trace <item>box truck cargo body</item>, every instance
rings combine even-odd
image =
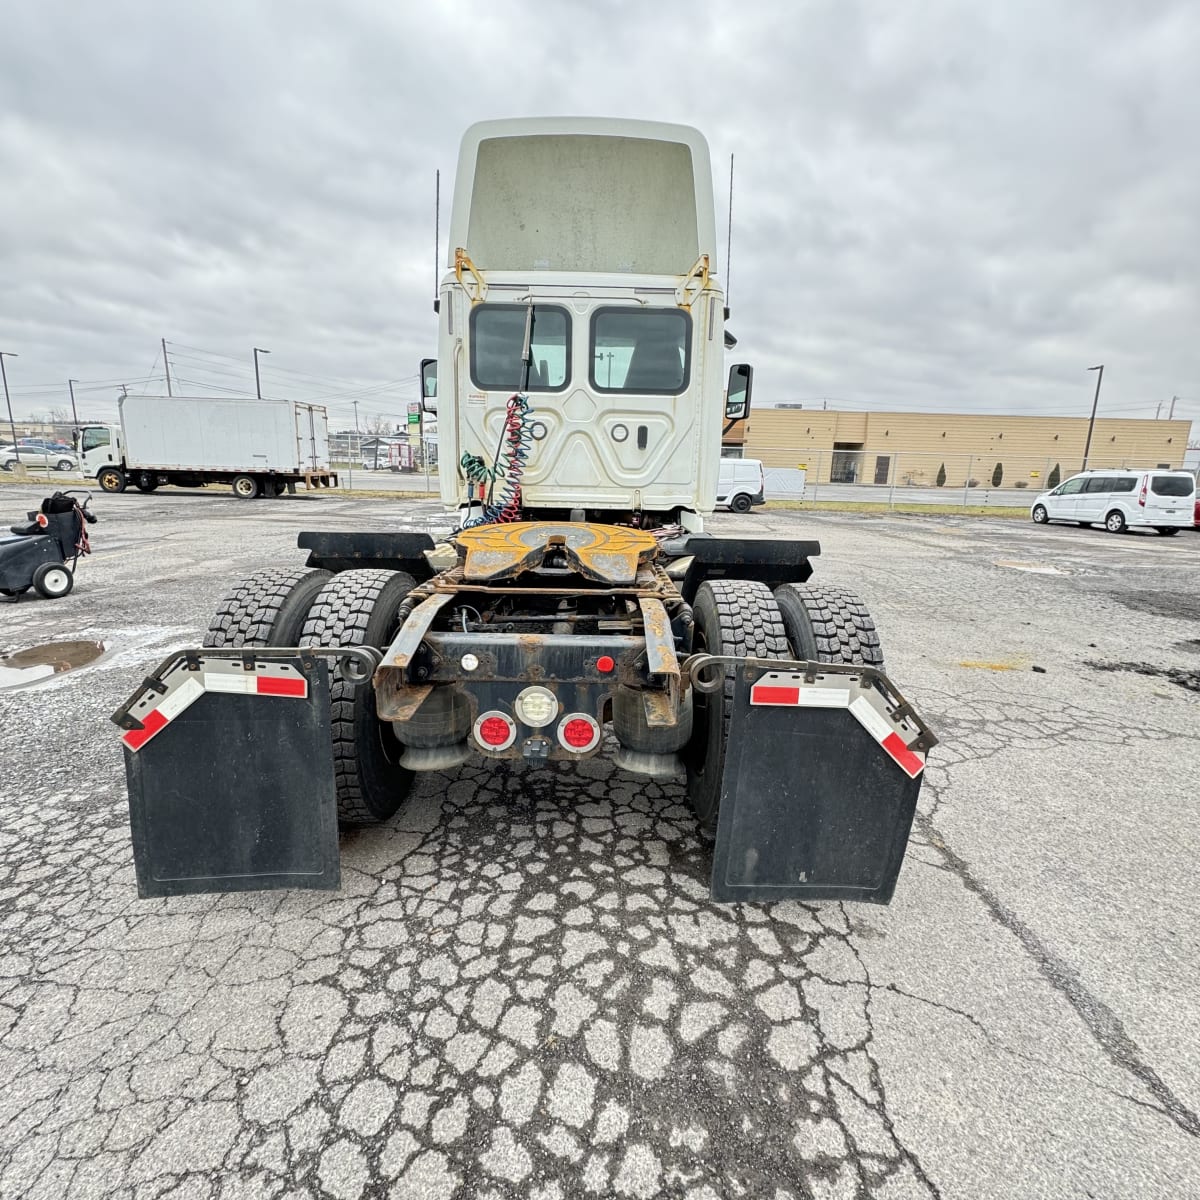
[[[231,485],[235,495],[248,500],[260,495],[277,495],[303,481],[307,487],[337,486],[337,475],[330,470],[327,413],[325,407],[287,400],[125,395],[119,402],[119,424],[111,426],[85,426],[80,432],[80,451],[84,474],[95,477],[103,491],[122,492],[131,483],[147,493],[160,485],[199,486],[217,482]]]

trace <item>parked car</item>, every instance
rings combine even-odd
[[[25,444],[0,446],[0,467],[7,471],[12,469],[19,462],[28,467],[37,467],[50,468],[61,471],[73,471],[78,469],[78,460],[74,453],[69,451],[53,451]]]
[[[1031,518],[1036,524],[1053,521],[1072,522],[1084,527],[1102,523],[1109,532],[1120,533],[1132,528],[1152,528],[1164,535],[1171,535],[1194,524],[1196,510],[1196,480],[1189,471],[1163,469],[1096,469],[1071,477],[1056,488],[1038,496],[1031,505]]]
[[[721,457],[719,465],[719,475],[716,502],[717,506],[725,506],[738,513],[750,512],[751,506],[765,504],[765,480],[761,460]]]
[[[74,448],[69,444],[64,442],[30,438],[20,438],[17,443],[23,454],[26,447],[45,450],[52,453],[64,452],[68,454],[74,454]]]

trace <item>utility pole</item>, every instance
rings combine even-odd
[[[5,357],[19,357],[14,352],[0,352],[0,379],[2,379],[14,449],[14,453],[19,464],[20,460],[20,449],[14,422],[6,373],[3,361]]]
[[[169,397],[173,395],[169,366],[169,361],[167,355],[166,342],[164,337],[161,341],[162,352],[166,377],[166,384]]]
[[[73,421],[74,425],[77,429],[79,424],[78,420],[75,396],[73,386],[76,380],[70,379],[68,381],[70,392]]]
[[[1086,471],[1090,453],[1090,447],[1092,439],[1097,410],[1101,384],[1103,376],[1104,364],[1088,368],[1089,371],[1097,371],[1098,373],[1093,405],[1088,430],[1081,470]]]
[[[1173,416],[1176,402],[1180,398],[1176,395],[1172,395],[1171,402],[1168,416],[1168,420],[1173,420]]]
[[[270,351],[255,347],[253,350],[256,387],[256,394],[258,399],[262,400],[260,377],[259,360],[258,356],[261,354],[269,354]]]

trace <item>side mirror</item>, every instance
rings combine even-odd
[[[751,403],[753,368],[746,364],[736,364],[730,367],[725,404],[725,418],[729,421],[743,420],[748,416]]]
[[[425,413],[437,414],[437,359],[422,359],[420,365],[420,371],[422,395],[422,408]]]

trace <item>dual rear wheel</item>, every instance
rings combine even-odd
[[[353,570],[334,575],[324,570],[265,569],[241,580],[223,601],[202,643],[213,648],[264,646],[368,646],[385,649],[398,629],[397,611],[415,582],[403,571]],[[373,687],[342,681],[330,670],[331,726],[339,823],[357,825],[386,820],[398,810],[411,789],[414,774],[399,765],[403,749],[388,723],[378,720]]]
[[[853,593],[831,585],[785,584],[771,591],[765,584],[753,581],[715,580],[701,584],[693,606],[694,630],[693,651],[738,658],[797,659],[883,668],[882,650],[873,620],[861,599]],[[721,690],[709,693],[694,692],[694,732],[685,755],[689,801],[701,826],[712,833],[716,828],[734,698],[735,667],[726,666]]]

